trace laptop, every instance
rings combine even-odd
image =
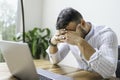
[[[46,70],[41,69],[37,69],[37,71],[33,62],[33,60],[31,54],[31,53],[27,44],[27,43],[18,42],[8,41],[0,41],[0,48],[2,52],[3,56],[5,60],[12,75],[18,79],[19,80],[73,80],[72,78],[62,75],[51,72]]]

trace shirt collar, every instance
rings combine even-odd
[[[94,32],[94,27],[91,23],[91,28],[89,33],[85,36],[85,40],[87,41],[93,36]]]

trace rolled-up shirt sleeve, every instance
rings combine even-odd
[[[45,51],[47,52],[51,63],[53,64],[57,64],[60,60],[60,56],[59,52],[57,52],[53,54],[50,53],[49,49],[51,47],[48,47],[48,49]]]
[[[68,44],[64,43],[61,43],[57,45],[58,49],[58,51],[56,53],[52,54],[50,53],[49,49],[51,47],[48,47],[48,49],[45,51],[48,53],[50,61],[52,64],[56,64],[60,62],[60,61],[64,59],[64,57],[68,54],[69,50],[69,48]]]
[[[88,60],[88,65],[96,72],[103,76],[104,78],[108,78],[113,75],[114,75],[114,74],[116,70],[118,57],[118,45],[116,35],[112,34],[109,34],[107,38],[106,36],[105,40],[104,38],[102,44],[99,49],[97,48],[95,48],[96,52],[91,56],[89,62]]]

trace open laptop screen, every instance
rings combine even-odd
[[[33,77],[34,79],[37,75],[37,74],[32,58],[29,48],[27,44],[27,43],[18,42],[6,41],[0,41],[0,47],[3,55],[8,66],[10,71],[12,74],[13,75],[17,77],[19,77],[23,80],[25,80],[25,78],[27,78],[26,80],[32,80]]]

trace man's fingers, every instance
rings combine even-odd
[[[63,40],[66,39],[65,35],[60,35],[58,38],[59,40]]]
[[[65,41],[66,38],[65,35],[59,35],[61,36],[56,36],[54,37],[57,42],[61,42]]]
[[[67,31],[65,29],[60,29],[59,31],[58,29],[56,34],[57,36],[64,35]]]

